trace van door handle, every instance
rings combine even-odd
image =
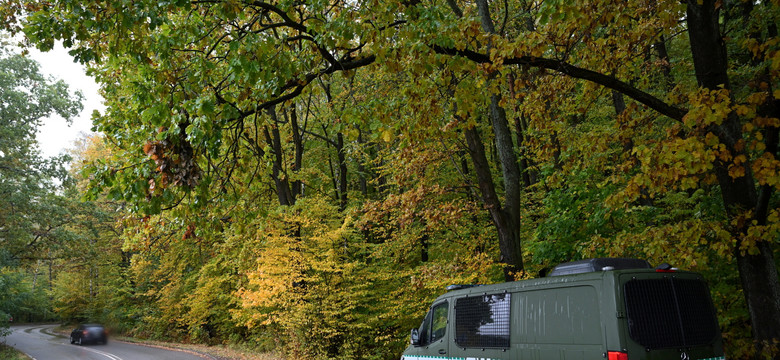
[[[444,355],[442,354],[446,354],[446,350],[442,349],[441,348],[438,352],[438,353]]]

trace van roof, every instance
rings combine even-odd
[[[657,269],[649,268],[633,269],[618,270],[606,269],[595,272],[589,272],[567,275],[551,276],[517,281],[483,285],[457,287],[439,296],[438,299],[462,296],[465,295],[489,293],[514,292],[524,290],[530,290],[563,284],[580,282],[601,279],[606,276],[612,276],[617,277],[622,274],[631,273],[658,273]],[[678,275],[686,274],[693,274],[688,271],[675,271]]]
[[[645,260],[629,258],[593,258],[559,264],[552,270],[548,276],[558,276],[585,273],[588,272],[596,272],[604,270],[642,269],[648,269],[652,268],[649,262]]]

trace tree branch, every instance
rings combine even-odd
[[[569,64],[563,61],[529,56],[520,57],[508,58],[503,61],[504,64],[515,65],[522,65],[553,70],[572,77],[589,81],[619,92],[655,110],[664,115],[681,122],[688,110],[668,104],[654,96],[613,77]],[[455,56],[461,56],[478,63],[494,63],[488,55],[469,50],[461,50],[433,45],[431,47],[436,53]]]

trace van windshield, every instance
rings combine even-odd
[[[655,279],[636,279],[626,282],[623,290],[630,337],[647,349],[656,349],[702,345],[711,343],[717,334],[718,330],[717,322],[707,286],[702,281],[695,279],[657,278]]]

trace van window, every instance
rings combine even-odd
[[[446,333],[447,318],[448,312],[448,303],[444,302],[446,303],[440,304],[433,308],[432,327],[431,338],[430,342],[432,343],[441,339],[445,337]]]
[[[448,302],[445,302],[437,304],[428,312],[420,327],[419,332],[420,346],[425,346],[441,339],[446,335],[446,331],[448,307]]]
[[[717,336],[717,322],[706,284],[699,280],[691,279],[666,278],[664,279],[650,279],[632,280],[625,283],[624,288],[626,311],[629,329],[629,334],[632,339],[649,349],[654,349],[690,346],[708,344]]]
[[[457,299],[455,303],[455,341],[458,346],[464,348],[508,348],[510,341],[510,304],[511,294],[501,294],[485,295],[466,297]]]

